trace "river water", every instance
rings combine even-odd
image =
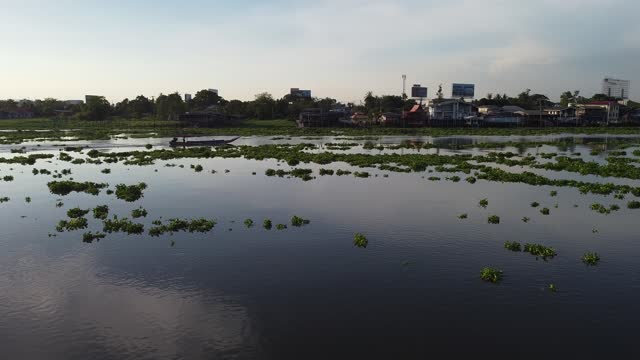
[[[51,163],[41,160],[34,166],[0,164],[0,176],[13,175],[14,181],[0,183],[0,195],[12,199],[0,205],[0,349],[5,359],[389,359],[464,358],[636,358],[640,353],[636,345],[640,321],[639,210],[626,209],[626,201],[598,195],[581,195],[577,189],[479,181],[475,184],[427,181],[424,177],[453,175],[430,173],[394,173],[368,169],[375,176],[364,180],[351,176],[317,176],[318,165],[304,164],[297,166],[314,169],[315,181],[264,176],[266,169],[290,168],[274,160],[216,159],[181,159],[141,167],[119,164],[75,165],[53,159]],[[182,233],[154,238],[144,235],[111,234],[99,242],[83,243],[81,232],[56,233],[55,227],[71,207],[90,208],[107,203],[112,213],[124,218],[141,205],[150,213],[140,221],[148,227],[156,219],[209,217],[218,221],[214,230],[207,234]],[[54,170],[71,169],[73,180],[131,184],[142,182],[149,184],[141,200],[129,204],[103,192],[97,196],[73,193],[64,197],[49,193],[47,186],[52,176],[31,174],[33,168]],[[547,261],[504,249],[503,242],[540,243],[554,248],[559,256]],[[165,139],[131,139],[112,142],[79,142],[99,149],[140,150],[143,144],[165,145]],[[578,144],[568,149],[525,147],[525,152],[576,152],[602,162],[607,154],[590,156],[591,145]],[[287,225],[295,214],[311,221],[309,225],[281,230],[261,228],[264,218]],[[639,181],[540,171],[547,176],[640,185]],[[503,269],[505,279],[497,285],[481,281],[478,274],[485,265]],[[588,208],[593,202],[621,205],[621,211],[602,216]],[[580,259],[588,251],[598,252],[602,260],[598,266],[586,267]],[[28,151],[59,153],[55,143],[29,144]],[[364,233],[370,242],[365,249],[353,246],[354,233]],[[257,137],[239,140],[240,144],[256,145],[278,141]],[[528,204],[536,201],[552,210],[547,217]],[[481,153],[489,150],[427,150],[422,152]],[[90,231],[102,231],[102,223],[88,215]],[[359,170],[337,162],[322,168]],[[500,215],[500,225],[487,224],[488,215]],[[324,138],[299,141],[321,143],[337,140]],[[196,174],[189,166],[201,164],[205,171]],[[249,229],[242,222],[250,217],[257,225]],[[485,197],[490,203],[486,209],[477,205]],[[394,143],[405,138],[394,137],[380,142]],[[457,219],[463,213],[469,214],[466,220]],[[554,283],[558,292],[547,290]],[[110,175],[99,172],[110,167]],[[548,194],[558,189],[557,198]]]

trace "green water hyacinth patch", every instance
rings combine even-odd
[[[98,233],[94,234],[92,232],[88,232],[83,234],[83,242],[86,243],[93,243],[93,241],[98,241],[106,237],[106,234],[102,233]]]
[[[481,270],[480,277],[483,281],[490,282],[495,284],[500,282],[503,278],[503,272],[500,270],[496,268],[490,267],[486,267]]]
[[[356,233],[354,236],[354,246],[358,247],[359,248],[366,248],[368,245],[368,240],[365,235],[364,235],[360,233]]]
[[[534,256],[539,257],[545,260],[554,258],[557,254],[553,248],[547,247],[543,245],[537,244],[524,244],[524,252],[527,252]]]
[[[488,199],[482,199],[481,201],[480,199],[479,206],[483,208],[488,208],[486,207],[490,204],[489,203]]]
[[[155,227],[151,228],[149,231],[149,235],[153,237],[161,236],[165,233],[173,234],[179,232],[200,233],[206,233],[211,231],[215,227],[216,223],[215,221],[203,218],[190,220],[186,219],[177,219],[171,219],[165,224],[161,224],[161,222],[154,222]]]
[[[542,214],[546,216],[550,214],[550,209],[549,209],[545,207],[546,208],[541,209],[540,212]]]
[[[98,195],[100,192],[100,190],[108,186],[108,184],[102,183],[87,182],[61,181],[54,181],[47,184],[50,191],[53,194],[65,196],[73,192],[85,193],[93,195]]]
[[[86,218],[73,218],[75,219],[67,220],[61,220],[56,227],[57,232],[72,231],[79,230],[87,228],[88,224],[88,222]]]
[[[291,220],[291,222],[292,226],[296,227],[300,227],[304,225],[306,225],[310,223],[310,221],[297,216],[293,216]]]
[[[520,252],[522,251],[522,247],[520,243],[507,241],[504,245],[505,249],[515,252]]]
[[[106,205],[100,205],[93,209],[93,216],[95,219],[106,220],[108,216],[109,212],[109,207]]]
[[[272,228],[272,221],[268,219],[265,219],[263,222],[263,227],[268,230],[271,230]]]
[[[627,207],[630,209],[640,209],[640,202],[638,201],[630,201],[629,203],[628,201]]]
[[[462,220],[462,219],[466,219],[468,218],[468,214],[464,213],[466,214],[462,214],[457,217]]]
[[[146,217],[148,214],[147,210],[141,207],[140,208],[132,210],[132,216],[133,218],[137,218]]]
[[[124,218],[118,219],[115,215],[114,218],[103,221],[103,231],[107,233],[116,233],[123,232],[129,234],[142,234],[144,231],[144,224],[133,223],[130,219]]]
[[[129,202],[134,202],[140,199],[143,195],[143,190],[147,188],[147,184],[143,182],[136,185],[132,185],[128,186],[124,184],[120,184],[116,186],[116,190],[115,193],[117,198]]]
[[[276,227],[277,230],[283,230],[287,229],[287,225],[283,224],[277,224]]]
[[[254,226],[254,223],[252,219],[246,219],[244,222],[244,223],[247,228],[250,228]]]
[[[67,216],[70,218],[79,218],[83,217],[91,211],[88,209],[86,210],[78,208],[72,208],[67,211]]]
[[[493,215],[488,217],[488,223],[491,224],[500,224],[500,217],[496,215]]]
[[[588,252],[583,255],[582,260],[583,263],[589,266],[594,266],[598,264],[600,260],[600,255],[594,252]]]

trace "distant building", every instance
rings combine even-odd
[[[211,88],[207,90],[211,92],[212,92],[219,96],[219,92],[218,89],[214,89]]]
[[[500,111],[500,107],[499,107],[495,105],[483,105],[478,107],[478,112],[481,114],[486,115],[491,113],[498,112]]]
[[[620,104],[614,101],[601,101],[595,102],[577,106],[576,115],[582,123],[586,123],[615,124],[620,122]]]
[[[452,99],[430,104],[430,118],[436,120],[463,120],[468,117],[476,115],[475,106],[472,104],[459,99]]]
[[[190,102],[192,99],[192,95],[190,94],[184,94],[184,98],[185,102]]]
[[[102,96],[94,95],[85,95],[85,103],[87,103],[87,105],[90,101],[102,98]]]
[[[85,102],[82,100],[68,100],[64,101],[65,105],[73,106],[77,105],[81,105]]]
[[[291,88],[290,90],[290,94],[292,97],[309,99],[312,98],[311,90],[302,90],[298,88]]]
[[[605,78],[602,83],[602,94],[612,97],[622,99],[629,99],[630,85],[630,81],[610,78]]]

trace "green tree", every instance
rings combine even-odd
[[[212,91],[208,90],[202,90],[197,92],[195,96],[192,100],[190,105],[194,109],[201,110],[206,108],[210,106],[217,105],[220,103],[220,98],[218,94]]]
[[[186,110],[186,106],[180,94],[176,92],[172,94],[166,95],[161,94],[156,100],[156,111],[157,117],[161,119],[172,120],[177,120],[181,114],[183,114]]]
[[[107,118],[111,113],[111,106],[109,102],[104,97],[100,96],[95,96],[93,97],[89,97],[84,105],[81,113],[81,117],[90,120],[103,120]]]
[[[253,104],[253,113],[256,119],[261,119],[259,120],[268,119],[273,119],[275,115],[275,111],[276,103],[271,94],[265,92],[256,95]]]

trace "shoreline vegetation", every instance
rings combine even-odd
[[[179,122],[155,120],[151,118],[133,120],[123,119],[114,119],[98,121],[90,121],[70,119],[41,119],[0,120],[0,144],[18,144],[24,141],[43,139],[61,141],[90,140],[109,140],[115,137],[147,138],[160,137],[169,137],[185,135],[192,136],[276,136],[297,137],[320,136],[427,136],[437,137],[442,136],[470,135],[481,136],[516,136],[561,134],[582,135],[640,135],[640,127],[532,127],[484,128],[460,127],[445,128],[435,127],[407,128],[372,127],[364,128],[343,127],[323,128],[298,128],[294,121],[282,119],[278,120],[244,120],[233,126],[209,128],[183,128]]]

